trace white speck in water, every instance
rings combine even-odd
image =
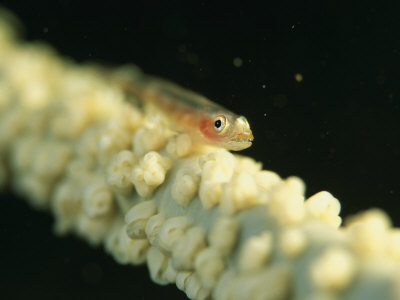
[[[302,82],[303,80],[303,75],[299,73],[296,73],[294,76],[295,80],[298,82]]]
[[[233,65],[238,68],[242,66],[243,64],[243,60],[239,57],[235,57],[233,60]]]

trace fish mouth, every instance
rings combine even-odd
[[[230,146],[230,150],[237,151],[243,150],[250,147],[252,144],[253,139],[254,139],[252,134],[250,133],[238,133],[240,134],[236,134],[233,140],[233,142]]]
[[[234,139],[236,142],[246,144],[248,148],[249,147],[254,138],[248,122],[247,119],[243,116],[241,116],[236,119],[235,126],[235,130]]]
[[[236,133],[235,140],[239,142],[250,143],[254,140],[254,138],[252,134],[253,133],[238,133],[237,135]]]
[[[230,143],[229,144],[229,150],[238,151],[240,151],[250,147],[252,144],[252,140],[250,137],[246,137],[248,138],[235,139]]]

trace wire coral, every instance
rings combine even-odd
[[[55,232],[62,235],[72,232],[94,245],[101,245],[121,264],[136,264],[147,263],[152,280],[160,284],[174,283],[192,299],[378,299],[400,299],[400,230],[392,227],[387,214],[377,209],[358,214],[341,227],[340,202],[327,192],[320,192],[305,200],[303,181],[296,177],[283,178],[271,171],[262,170],[261,164],[249,158],[236,155],[222,149],[193,147],[189,136],[184,134],[171,137],[160,119],[133,106],[120,89],[106,82],[95,66],[78,66],[57,56],[48,46],[22,43],[16,39],[12,29],[5,19],[0,19],[0,185],[8,183],[34,207],[51,211],[55,218]]]

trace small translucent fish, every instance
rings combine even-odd
[[[237,151],[245,149],[252,145],[253,137],[249,124],[245,117],[237,115],[230,111],[202,96],[196,93],[181,87],[173,83],[153,76],[145,75],[136,68],[132,67],[130,68],[121,68],[114,73],[114,81],[126,91],[135,95],[143,101],[152,105],[161,110],[163,114],[167,116],[179,130],[188,133],[194,142],[225,148],[225,149]]]

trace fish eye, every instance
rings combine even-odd
[[[214,120],[214,128],[217,132],[221,132],[226,126],[226,117],[222,115],[218,115]]]

